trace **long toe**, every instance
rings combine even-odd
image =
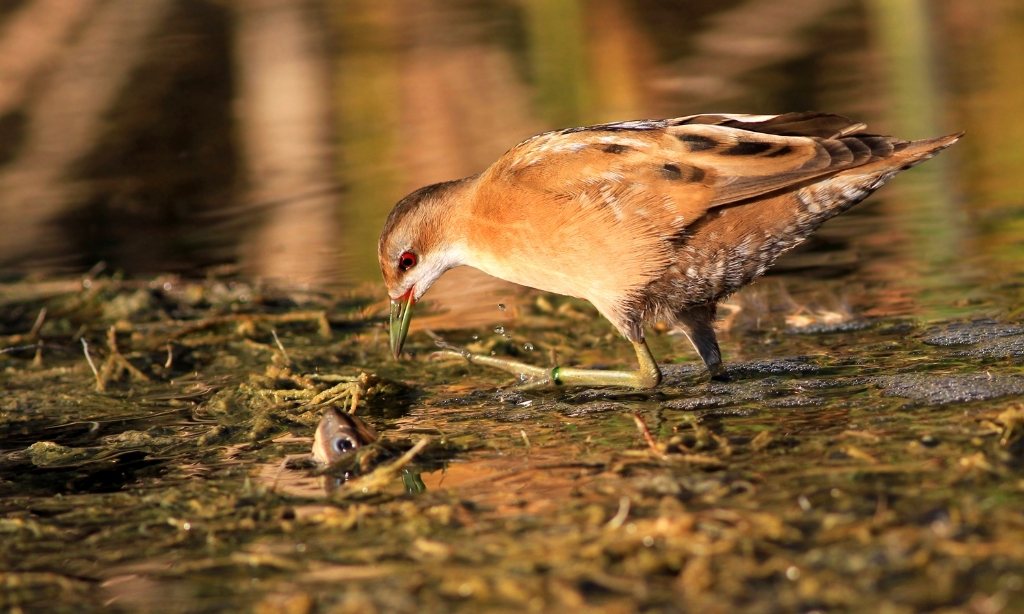
[[[430,358],[461,358],[472,364],[495,368],[512,374],[516,376],[518,386],[531,388],[547,386],[552,384],[551,369],[540,367],[504,358],[474,354],[469,351],[446,343],[443,349],[432,354]]]

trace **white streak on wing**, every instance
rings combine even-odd
[[[596,139],[599,143],[620,145],[638,148],[649,148],[650,144],[646,142],[639,140],[624,138],[620,136],[603,136]]]
[[[728,114],[711,113],[701,115],[711,115],[720,116],[728,119],[745,123],[756,123],[771,120],[779,115],[755,115],[733,114]]]
[[[611,187],[607,184],[603,184],[599,189],[600,192],[605,204],[611,209],[617,220],[623,220],[624,218],[623,212],[619,206],[619,200],[612,192]]]
[[[575,142],[560,145],[545,147],[545,150],[549,150],[555,152],[571,151],[572,152],[579,151],[588,147],[588,143]]]
[[[634,129],[643,130],[654,129],[662,126],[664,120],[635,120],[631,121],[626,121],[613,123],[611,126],[624,129]]]
[[[842,190],[842,194],[843,198],[851,201],[857,199],[861,197],[864,191],[859,186],[855,185],[845,186]]]

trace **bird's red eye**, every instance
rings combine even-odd
[[[402,271],[406,271],[414,267],[417,263],[417,256],[410,252],[404,252],[400,257],[398,266]]]

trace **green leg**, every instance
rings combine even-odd
[[[468,351],[455,349],[450,346],[434,355],[441,356],[455,356],[464,358],[470,363],[497,368],[516,375],[522,387],[530,388],[562,385],[571,386],[618,386],[636,388],[654,388],[660,383],[662,374],[654,358],[645,342],[633,343],[640,365],[638,371],[608,371],[561,367],[548,368],[540,367],[504,358],[472,354]]]

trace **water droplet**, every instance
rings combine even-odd
[[[496,352],[495,351],[491,351],[490,354],[492,356],[496,355]]]
[[[479,339],[479,335],[475,334],[473,334],[472,337],[473,340],[477,340]]]
[[[804,512],[808,512],[813,508],[811,503],[808,498],[804,495],[800,495],[798,498],[798,503],[801,508]]]
[[[512,335],[510,334],[505,334],[504,336],[507,340],[511,340],[512,339]]]
[[[498,334],[504,334],[505,330],[503,326],[498,326],[494,328],[494,332]]]
[[[523,345],[523,349],[526,351],[533,351],[534,347],[532,343],[528,342]]]
[[[498,306],[499,310],[502,311],[506,311],[506,305],[504,304],[499,303]]]

